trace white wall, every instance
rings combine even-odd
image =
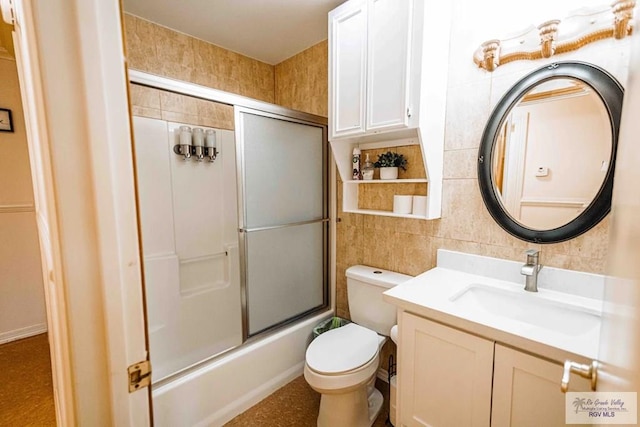
[[[14,133],[0,132],[0,344],[47,331],[39,248],[33,204],[33,198],[27,142],[15,60],[0,59],[0,107],[12,110]]]

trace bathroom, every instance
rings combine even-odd
[[[524,75],[540,67],[546,62],[517,62],[498,67],[492,74],[477,68],[472,59],[473,52],[483,41],[518,31],[532,20],[534,24],[562,16],[572,9],[589,5],[582,2],[558,10],[533,4],[531,13],[506,8],[501,2],[479,4],[456,0],[451,27],[450,55],[447,70],[442,211],[441,219],[421,220],[346,213],[340,210],[342,186],[338,181],[331,202],[337,203],[335,234],[335,267],[331,270],[335,283],[335,311],[338,316],[349,317],[345,272],[350,265],[363,264],[415,276],[436,266],[436,249],[446,249],[524,262],[523,253],[527,248],[541,249],[543,265],[593,273],[605,273],[610,234],[610,216],[582,236],[559,244],[530,244],[510,236],[495,223],[484,206],[476,176],[476,158],[483,129],[494,106],[503,92]],[[259,80],[254,77],[262,71],[248,60],[242,59],[251,70],[229,79],[228,86],[218,88],[322,116],[327,116],[327,88],[318,82],[326,81],[327,59],[326,42],[321,43],[273,67],[272,89],[266,79]],[[187,81],[191,74],[184,35],[153,37],[156,48],[144,50],[144,32],[134,37],[127,33],[127,59],[130,68]],[[572,59],[594,63],[608,69],[626,88],[631,38],[624,40],[604,40],[562,56],[562,60]],[[203,422],[219,408],[212,404],[185,399],[166,404],[154,401],[154,410],[174,411],[171,416],[192,416],[184,421],[187,425]],[[79,169],[90,175],[88,164],[97,167],[100,152],[80,152],[65,160],[54,156],[56,162],[88,160]],[[81,296],[76,291],[68,302],[73,313],[72,325],[89,314],[76,308]],[[82,354],[90,346],[97,348],[112,347],[100,341],[103,332],[87,339],[77,352]],[[107,311],[101,291],[94,290],[89,300],[95,312]],[[303,348],[289,361],[282,361],[281,373],[303,361]],[[164,70],[148,68],[143,60],[163,55]],[[105,394],[96,386],[83,385],[93,392],[77,399],[82,403]],[[194,381],[194,392],[207,392],[211,401],[223,399],[213,395],[220,385],[198,390]],[[294,94],[284,92],[281,77],[291,82],[297,77],[305,77],[303,82],[288,83],[284,88],[293,90]],[[51,33],[68,41],[69,35],[57,25]],[[79,405],[78,413],[95,404],[109,412],[107,405],[92,402]],[[72,342],[90,333],[86,330],[72,330]],[[90,370],[104,385],[108,383],[95,365]],[[125,14],[125,31],[130,31],[129,22],[137,20]],[[189,373],[175,384],[188,386]],[[301,333],[308,334],[316,321],[308,323]],[[80,194],[91,195],[95,190],[80,188]],[[78,277],[67,277],[71,290]],[[266,356],[255,350],[256,363]],[[165,418],[165,413],[158,413],[156,423]],[[98,225],[84,224],[88,227],[108,226],[98,221]],[[259,378],[256,372],[256,381],[268,382],[268,378]],[[77,366],[91,363],[81,358]],[[51,132],[65,132],[56,125]],[[131,93],[135,111],[136,92]],[[114,322],[106,312],[106,323]],[[260,392],[268,395],[269,386]],[[275,92],[265,98],[263,92]],[[81,103],[92,106],[89,99]],[[102,176],[96,175],[94,186]],[[266,88],[259,85],[266,80]],[[88,132],[97,131],[89,126]],[[59,197],[72,197],[62,193]],[[184,411],[177,413],[181,405]],[[70,245],[79,241],[65,242]]]

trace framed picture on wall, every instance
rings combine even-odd
[[[12,121],[12,119],[11,110],[7,109],[0,108],[0,131],[5,132],[14,132]]]

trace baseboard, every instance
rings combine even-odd
[[[219,426],[223,425],[238,415],[244,412],[255,405],[274,392],[302,374],[304,367],[304,362],[302,362],[284,372],[247,394],[242,398],[237,400],[218,411],[206,420],[197,424],[200,426]]]
[[[42,323],[14,330],[0,333],[0,344],[4,344],[10,342],[22,339],[41,334],[47,332],[47,327],[46,323]]]

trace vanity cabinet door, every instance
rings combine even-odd
[[[492,427],[512,427],[565,426],[565,394],[561,392],[560,385],[563,369],[562,365],[554,363],[496,344],[495,349],[495,358],[493,392],[492,419]],[[570,391],[590,391],[590,381],[573,374],[570,381]]]
[[[355,0],[344,4],[329,14],[329,86],[330,100],[329,104],[330,128],[331,139],[352,136],[364,133],[365,129],[366,64],[367,60],[367,0]]]
[[[489,426],[490,422],[492,376],[494,343],[490,341],[462,332],[405,312],[402,315],[400,327],[399,387],[400,426],[454,426],[459,427],[472,426],[476,427]]]

